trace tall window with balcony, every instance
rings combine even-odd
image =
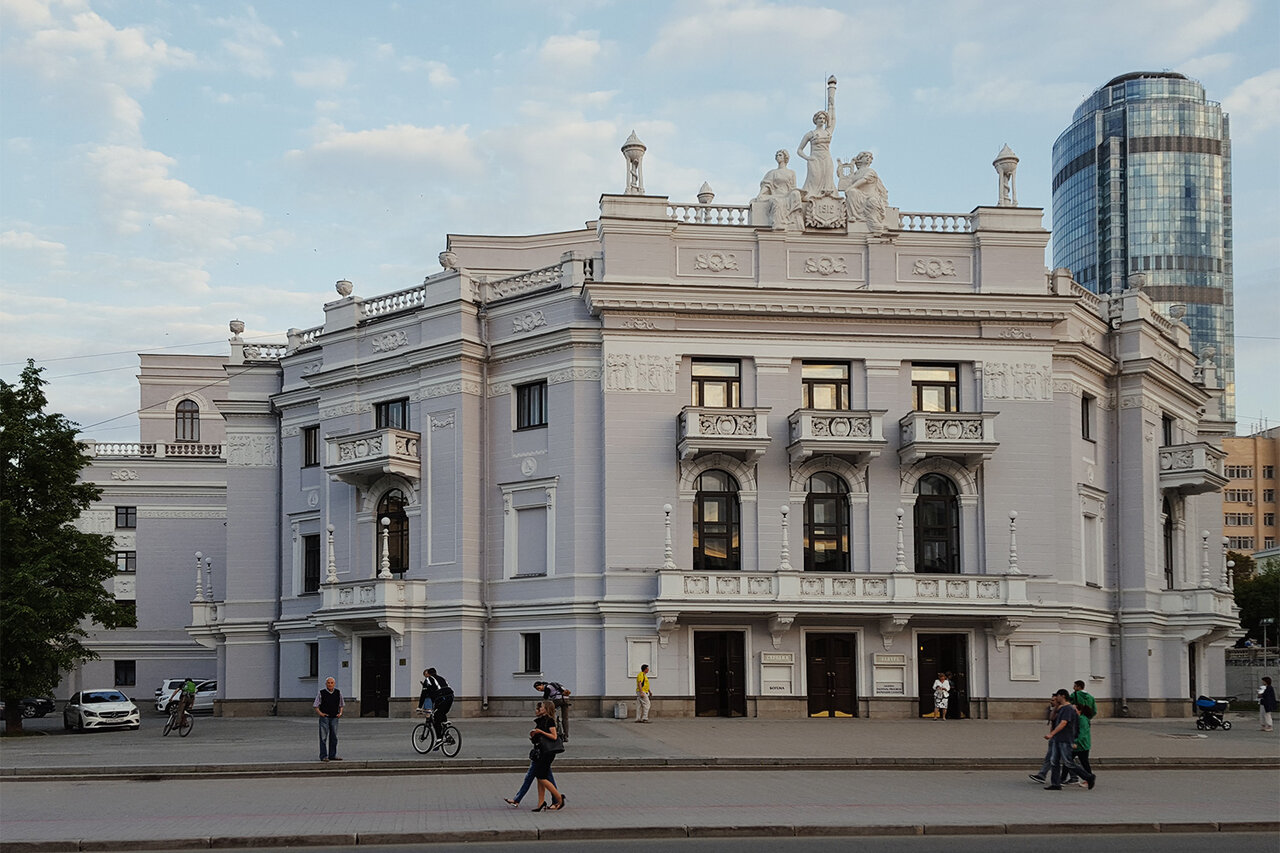
[[[709,470],[699,476],[696,483],[697,490],[694,502],[693,537],[693,568],[699,571],[740,570],[740,535],[738,482],[730,475],[722,470]]]
[[[829,362],[803,362],[802,367],[802,408],[829,411],[847,411],[850,406],[849,363]]]
[[[691,365],[691,405],[698,407],[723,408],[740,408],[741,365],[738,360],[724,360],[694,359]]]
[[[382,554],[383,518],[390,522],[386,526],[387,538],[387,548],[386,552],[391,572],[398,575],[404,574],[409,569],[409,529],[408,518],[405,510],[406,502],[404,494],[398,489],[391,489],[379,501],[376,515],[378,527],[377,534],[378,545],[377,549],[378,563],[376,569],[380,571]]]
[[[311,594],[319,592],[321,575],[321,538],[319,534],[302,536],[302,558],[303,594]]]
[[[200,438],[200,430],[199,407],[195,402],[189,399],[185,399],[177,404],[175,412],[175,442],[198,442]]]
[[[545,381],[515,386],[516,408],[516,429],[521,430],[546,427],[548,423],[547,400],[548,387]]]
[[[809,477],[805,506],[804,529],[804,567],[806,571],[829,572],[842,572],[850,570],[848,487],[842,478],[830,472],[819,472]]]
[[[376,403],[374,408],[375,412],[375,427],[379,429],[397,429],[410,430],[409,403],[408,399],[398,399]]]
[[[917,573],[960,573],[959,522],[959,506],[956,486],[947,476],[931,473],[921,477],[917,485],[917,496],[914,513],[915,559]]]
[[[937,364],[912,364],[912,389],[914,410],[922,412],[958,412],[960,408],[958,369],[957,365]]]

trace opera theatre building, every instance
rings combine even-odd
[[[1038,717],[1050,692],[1082,679],[1104,714],[1185,715],[1195,694],[1223,691],[1224,649],[1239,626],[1221,546],[1222,455],[1216,365],[1193,354],[1187,326],[1158,312],[1136,275],[1122,291],[1095,295],[1046,265],[1042,209],[1017,206],[1013,151],[997,156],[992,202],[955,215],[897,210],[866,154],[831,169],[831,128],[815,120],[806,177],[792,172],[782,151],[754,200],[675,202],[643,188],[643,145],[633,134],[624,147],[622,192],[600,196],[598,218],[578,230],[520,236],[448,235],[441,271],[398,293],[363,294],[350,282],[276,346],[246,343],[237,332],[212,384],[207,361],[144,355],[144,385],[162,398],[142,427],[165,435],[144,445],[98,445],[86,474],[104,485],[102,517],[126,500],[135,509],[136,575],[117,588],[138,599],[139,628],[95,633],[104,668],[127,653],[145,683],[207,665],[222,714],[305,713],[329,674],[362,715],[408,715],[428,665],[450,680],[460,715],[526,714],[536,679],[572,686],[578,715],[613,716],[619,700],[631,706],[638,667],[649,664],[656,716],[916,718],[931,711],[937,673],[951,673],[951,717]],[[199,468],[208,501],[187,516],[166,515],[166,477]],[[199,458],[176,456],[168,439],[192,413],[218,441]],[[127,631],[165,630],[179,610],[161,655],[128,644]],[[161,392],[145,384],[148,369],[172,371]]]

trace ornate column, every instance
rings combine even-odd
[[[195,590],[194,601],[204,601],[205,597],[203,592],[201,571],[203,555],[199,550],[195,554],[196,573],[195,582]]]
[[[896,527],[897,531],[896,554],[896,560],[894,568],[894,572],[907,572],[908,568],[905,563],[903,521],[905,510],[900,507],[896,509]]]
[[[1008,570],[1009,574],[1021,574],[1018,565],[1016,535],[1016,519],[1018,515],[1016,510],[1009,511],[1010,525],[1010,538],[1009,563]]]
[[[673,558],[673,549],[671,529],[671,513],[673,509],[671,504],[663,505],[664,517],[665,537],[663,570],[673,571],[677,569],[676,565]]]
[[[784,572],[794,571],[789,559],[789,542],[788,517],[790,510],[790,506],[784,505],[780,508],[781,516],[781,557],[779,567],[779,571]]]
[[[326,528],[327,532],[327,569],[325,582],[331,584],[339,581],[336,569],[336,562],[334,536],[335,526],[329,523]]]
[[[379,520],[382,527],[381,539],[382,549],[379,572],[377,574],[378,579],[392,579],[392,574],[390,570],[389,549],[389,531],[390,519],[384,516]]]
[[[1212,588],[1210,577],[1208,559],[1208,539],[1210,534],[1208,530],[1202,530],[1202,554],[1201,575],[1198,587],[1205,589]]]

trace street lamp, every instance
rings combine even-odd
[[[389,529],[390,521],[389,517],[384,516],[380,520],[382,528],[382,552],[380,566],[380,570],[377,576],[380,579],[389,579],[393,577],[390,570],[389,549]]]
[[[1263,656],[1264,662],[1266,657],[1267,641],[1267,626],[1276,624],[1274,617],[1265,617],[1259,620],[1259,624],[1262,629],[1263,634],[1262,641]]]

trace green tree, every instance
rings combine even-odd
[[[101,494],[94,484],[79,482],[78,474],[88,461],[76,438],[77,426],[60,414],[44,412],[47,400],[42,389],[47,383],[30,359],[14,386],[0,380],[0,697],[4,699],[6,726],[11,734],[22,730],[20,698],[51,694],[65,672],[97,655],[81,642],[93,622],[110,629],[132,621],[104,585],[115,572],[113,537],[80,532],[72,524]]]
[[[1235,588],[1235,601],[1241,612],[1241,623],[1249,636],[1259,641],[1264,637],[1258,621],[1265,617],[1275,618],[1280,612],[1280,559],[1267,559],[1253,576],[1236,581]],[[1267,636],[1268,644],[1276,646],[1278,625],[1268,625]]]

